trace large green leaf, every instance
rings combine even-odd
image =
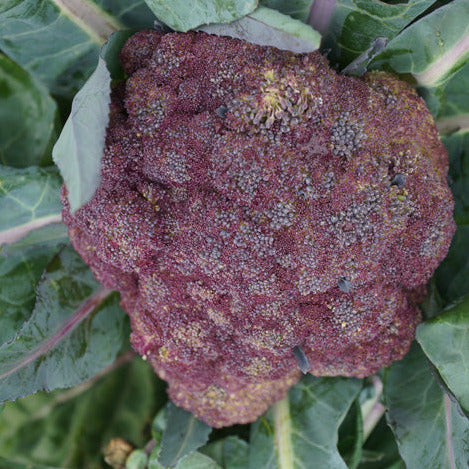
[[[444,144],[448,151],[450,159],[449,179],[455,202],[454,214],[457,225],[469,225],[469,129],[465,132],[460,132],[443,139]]]
[[[164,430],[161,445],[161,452],[159,458],[160,463],[164,466],[173,466],[177,464],[180,459],[197,449],[206,443],[211,432],[212,428],[195,417],[189,412],[176,406],[170,402],[168,405],[166,416],[166,426]]]
[[[392,365],[386,372],[384,378],[384,389],[385,405],[389,410],[387,414],[388,422],[394,432],[400,453],[405,462],[408,469],[419,469],[423,467],[434,468],[460,468],[467,467],[467,456],[469,452],[469,420],[460,414],[457,404],[453,403],[440,387],[432,375],[426,362],[425,356],[418,344],[414,343],[410,351],[403,360]]]
[[[177,465],[175,469],[223,469],[215,461],[205,455],[198,452],[193,452],[187,456],[182,459]]]
[[[124,25],[129,28],[136,30],[151,28],[154,26],[155,17],[151,10],[149,9],[144,0],[95,0],[97,4],[113,16]]]
[[[55,223],[44,226],[33,231],[24,237],[12,244],[6,244],[1,246],[1,254],[6,257],[10,257],[27,254],[34,251],[39,248],[50,247],[55,247],[59,245],[69,244],[68,230],[65,224],[61,223]]]
[[[355,469],[358,465],[362,457],[363,435],[363,421],[360,403],[356,398],[339,429],[339,439],[338,448],[341,455],[349,469]]]
[[[311,5],[315,2],[312,0],[260,0],[259,4],[264,6],[278,11],[286,15],[288,15],[303,22],[307,22],[309,16]]]
[[[100,183],[101,161],[104,150],[106,130],[109,119],[109,110],[111,87],[111,79],[122,78],[123,72],[118,59],[118,53],[131,32],[127,31],[114,32],[101,49],[97,67],[83,87],[74,97],[71,112],[53,149],[53,159],[59,168],[67,188],[71,211],[75,211],[91,199]]]
[[[436,123],[440,133],[447,134],[456,131],[469,131],[469,63],[468,63],[458,71],[445,85],[434,90],[428,90],[433,92],[437,105],[435,114],[437,121]]]
[[[40,164],[50,158],[50,148],[49,144],[53,134],[56,109],[56,104],[49,95],[47,89],[33,78],[24,70],[4,55],[0,53],[0,95],[2,103],[0,107],[0,163],[15,167],[23,167]]]
[[[436,285],[441,295],[446,301],[451,302],[464,295],[469,294],[469,252],[467,248],[469,244],[469,131],[458,133],[442,139],[450,156],[449,180],[455,201],[454,217],[458,227],[453,239],[448,255],[439,267],[435,273]]]
[[[311,461],[318,468],[343,469],[347,467],[337,449],[338,429],[348,410],[361,388],[361,380],[341,378],[317,378],[307,375],[295,386],[290,391],[287,398],[278,402],[262,417],[252,425],[251,432],[249,469],[283,469],[292,468],[296,469],[311,467]]]
[[[370,47],[373,41],[379,36],[391,39],[397,35],[419,15],[425,11],[436,0],[410,0],[406,2],[383,2],[364,0],[337,0],[337,2],[321,1],[316,1],[312,11],[310,22],[315,28],[317,24],[320,30],[326,32],[322,45],[324,49],[328,51],[328,57],[334,64],[338,63],[343,67],[347,65]],[[328,9],[333,4],[333,9],[330,19],[323,17],[328,15]],[[323,8],[318,7],[322,4]]]
[[[41,392],[17,401],[6,403],[0,415],[0,456],[6,460],[29,465],[47,465],[70,469],[86,469],[110,468],[104,464],[101,451],[111,438],[121,437],[137,445],[143,445],[148,437],[148,423],[156,411],[165,401],[164,383],[158,379],[151,368],[139,358],[135,358],[129,363],[130,354],[125,354],[93,380],[67,390],[55,391],[49,394]],[[4,469],[16,466],[4,466],[0,465]]]
[[[419,85],[432,88],[441,85],[463,66],[469,59],[469,23],[467,19],[469,15],[469,2],[465,0],[455,0],[425,16],[406,29],[389,43],[385,51],[380,54],[372,63],[372,67],[386,69],[403,74],[411,73]]]
[[[248,467],[249,455],[249,445],[246,441],[235,435],[233,435],[220,439],[218,439],[199,449],[200,452],[210,457],[225,469],[245,469]]]
[[[0,347],[0,401],[13,400],[38,391],[69,387],[91,378],[115,359],[128,332],[126,316],[118,304],[118,295],[101,288],[76,252],[69,248],[64,248],[47,267],[45,274],[37,289],[37,298],[34,311],[12,341]]]
[[[0,245],[19,239],[35,229],[51,223],[57,223],[61,221],[61,212],[60,193],[61,179],[56,168],[41,168],[33,167],[22,169],[11,168],[0,165]]]
[[[259,7],[253,12],[238,20],[228,24],[213,24],[205,26],[199,29],[208,33],[239,38],[256,44],[273,46],[285,50],[289,50],[299,53],[310,52],[316,50],[319,46],[321,38],[318,32],[314,30],[309,26],[301,22],[279,12],[265,7]]]
[[[0,345],[12,339],[23,324],[31,315],[34,305],[36,294],[36,287],[45,268],[57,251],[58,248],[40,247],[9,257],[4,257],[0,254]]]
[[[45,84],[53,93],[70,99],[89,77],[96,65],[99,49],[112,32],[124,28],[121,23],[89,0],[69,0],[65,1],[41,0],[5,0],[0,3],[0,49]]]
[[[442,379],[449,388],[465,411],[469,413],[469,297],[466,297],[440,315],[418,326],[417,331],[417,339],[426,355],[436,367]]]
[[[182,458],[176,465],[171,467],[175,469],[223,469],[229,469],[221,466],[214,460],[206,455],[199,452],[195,451]],[[160,448],[156,447],[149,456],[148,461],[148,465],[141,469],[164,469],[169,466],[162,466],[158,460]],[[130,469],[128,465],[125,469]]]
[[[106,129],[109,119],[110,88],[111,76],[107,68],[105,60],[100,57],[97,68],[84,86],[76,95],[73,101],[71,113],[53,150],[54,161],[59,168],[68,191],[67,196],[73,212],[90,200],[99,185],[100,178],[101,160],[104,149]]]
[[[253,11],[257,5],[257,0],[194,0],[190,1],[182,0],[145,0],[150,9],[152,10],[158,19],[173,29],[177,31],[185,32],[196,27],[204,24],[213,23],[230,22],[238,19]]]
[[[399,454],[398,448],[391,430],[387,424],[384,416],[383,416],[365,443],[362,450],[362,459],[357,469],[406,469],[405,465]]]

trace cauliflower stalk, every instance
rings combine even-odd
[[[133,346],[169,384],[170,399],[214,427],[253,421],[300,379],[301,371],[320,376],[366,376],[405,356],[420,318],[417,303],[421,300],[425,284],[446,254],[455,228],[452,217],[453,201],[446,180],[448,161],[430,113],[412,88],[389,74],[375,71],[359,79],[337,75],[318,52],[299,55],[234,39],[201,33],[173,34],[145,31],[131,37],[120,53],[127,80],[114,87],[100,186],[91,201],[72,215],[63,189],[64,217],[74,246],[104,286],[121,291],[122,305],[131,318]]]

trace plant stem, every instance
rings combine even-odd
[[[47,216],[48,217],[38,218],[28,223],[7,230],[0,233],[0,245],[14,242],[24,237],[32,231],[41,228],[50,224],[58,223],[62,223],[62,217],[60,213],[59,214]]]
[[[436,125],[440,134],[449,134],[453,132],[460,131],[469,131],[469,114],[462,114],[459,115],[443,118],[436,121]]]
[[[469,35],[465,35],[463,38],[437,60],[425,71],[419,74],[413,74],[419,85],[431,88],[437,86],[440,82],[458,63],[464,57],[469,53]]]
[[[60,342],[63,338],[74,330],[76,326],[92,313],[113,291],[101,287],[92,295],[65,321],[60,329],[52,336],[44,340],[44,342],[21,358],[19,362],[11,368],[0,375],[0,380],[4,379],[28,365],[35,360],[49,352],[56,344]]]
[[[61,13],[66,16],[88,35],[93,42],[102,45],[112,33],[125,28],[121,23],[96,5],[87,0],[52,0],[54,4],[58,7]]]
[[[371,381],[375,389],[375,396],[370,403],[368,403],[362,407],[363,423],[363,437],[365,442],[373,430],[380,420],[383,415],[385,411],[385,407],[381,404],[380,399],[383,392],[383,385],[381,380],[376,376],[372,376]]]
[[[276,402],[273,407],[274,419],[275,444],[277,452],[278,466],[279,469],[293,469],[294,466],[293,461],[293,451],[291,437],[292,431],[288,396],[280,401]]]

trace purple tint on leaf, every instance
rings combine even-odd
[[[307,24],[311,25],[314,29],[324,36],[326,32],[327,33],[332,15],[337,2],[336,0],[314,0],[311,6]]]

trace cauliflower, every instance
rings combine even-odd
[[[135,34],[121,50],[121,61],[128,78],[114,87],[100,185],[92,200],[72,215],[63,188],[64,217],[74,246],[105,287],[120,290],[122,305],[131,318],[133,346],[169,384],[169,398],[214,427],[253,421],[275,401],[283,397],[304,371],[319,376],[366,376],[405,356],[420,318],[417,303],[421,300],[425,284],[446,254],[455,228],[452,216],[453,200],[446,182],[448,160],[429,111],[413,89],[388,73],[372,72],[359,79],[337,75],[318,52],[299,55],[234,39],[193,32],[162,34],[153,30]]]

